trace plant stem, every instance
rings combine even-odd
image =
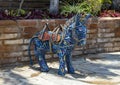
[[[24,2],[24,0],[21,0],[18,11],[17,15],[19,16],[20,12],[21,9]]]

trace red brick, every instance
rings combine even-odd
[[[114,37],[112,41],[116,42],[120,42],[120,37],[115,37],[115,39]]]
[[[87,44],[95,44],[97,42],[96,39],[89,39],[91,40],[87,40]]]
[[[1,50],[0,48],[0,52],[17,52],[22,51],[22,47],[17,45],[8,45],[4,46],[6,45],[2,46],[4,45],[0,46]]]
[[[64,25],[66,21],[66,19],[58,19],[56,20],[55,21],[55,26],[57,26],[61,24],[62,25]]]
[[[39,29],[34,27],[25,27],[23,32],[22,35],[24,38],[31,38],[35,33],[39,31]]]
[[[23,54],[23,52],[4,52],[4,57],[21,57]]]
[[[120,27],[118,28],[116,28],[115,31],[115,35],[116,37],[120,37]]]
[[[119,51],[120,49],[120,47],[113,47],[113,51]]]
[[[98,27],[98,25],[96,24],[90,24],[88,28],[89,29],[97,29]]]
[[[17,57],[12,57],[10,58],[1,58],[0,61],[2,64],[8,64],[17,62]]]
[[[99,53],[104,52],[106,52],[104,48],[102,47],[100,47],[95,50]]]
[[[24,26],[31,27],[29,26],[35,27],[37,24],[37,20],[17,20],[18,25],[20,26]]]
[[[87,24],[92,24],[90,23],[94,24],[97,24],[98,22],[98,18],[94,17],[93,18],[89,18],[87,22]]]
[[[3,32],[6,33],[20,33],[21,32],[21,28],[20,28],[17,26],[6,26],[4,27],[0,27],[1,28],[3,28]]]
[[[111,29],[99,28],[98,31],[100,33],[109,33],[114,32],[115,29]]]
[[[97,33],[97,29],[89,29],[88,28],[87,33]]]
[[[16,26],[3,26],[1,27],[0,28],[0,32],[1,34],[6,33],[20,33],[21,31],[21,29]]]
[[[1,45],[3,45],[3,41],[1,39],[0,44]]]
[[[104,47],[113,47],[114,44],[112,43],[106,43],[105,42]]]
[[[97,34],[89,34],[89,38],[92,39],[93,39],[97,38]]]
[[[94,49],[98,47],[97,44],[90,44],[89,47],[90,49]]]
[[[74,51],[73,50],[72,55],[80,55],[84,52],[80,51]]]
[[[23,44],[23,39],[19,39],[11,40],[13,39],[9,40],[4,40],[4,44],[7,45],[18,45]]]
[[[21,61],[25,61],[23,62],[28,61],[30,60],[29,57],[21,57]]]
[[[16,26],[17,24],[15,21],[11,20],[0,20],[0,26],[14,26],[12,25]]]
[[[120,42],[114,42],[114,46],[117,47],[119,47],[120,46]]]
[[[78,51],[85,49],[82,47],[78,47],[80,46],[77,47],[73,50]]]
[[[101,38],[108,37],[108,38],[111,37],[109,38],[114,37],[115,34],[113,33],[98,33],[98,37],[103,37]]]
[[[24,56],[28,56],[28,50],[24,50],[23,54]],[[31,50],[31,55],[34,55],[34,50]]]
[[[0,36],[0,40],[3,39],[17,39],[18,38],[18,34],[16,33],[12,34],[1,34]]]
[[[115,20],[115,28],[120,28],[120,20]]]
[[[115,21],[113,19],[107,20],[105,20],[101,18],[99,22],[99,28],[111,28],[111,29],[115,28]]]
[[[112,39],[110,38],[97,38],[97,42],[100,43],[106,43],[112,41]]]

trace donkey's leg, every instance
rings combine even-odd
[[[68,73],[73,74],[74,73],[74,69],[72,65],[72,57],[71,52],[72,51],[68,52],[67,51],[66,58],[65,57],[66,61]]]
[[[41,71],[44,72],[48,72],[49,70],[47,63],[45,59],[45,53],[42,51],[41,51],[38,56],[38,61],[41,68]]]
[[[66,72],[65,67],[65,65],[64,56],[60,56],[59,59],[59,68],[58,73],[59,75],[63,75],[64,76]]]
[[[48,72],[49,70],[48,66],[45,59],[45,53],[44,49],[41,49],[41,45],[42,45],[40,41],[39,40],[35,40],[35,47],[34,52],[35,50],[35,56],[37,57],[38,61],[39,64],[42,72]]]
[[[65,57],[66,56],[64,56],[59,53],[58,52],[59,62],[59,66],[58,75],[60,75],[64,76],[66,72],[65,67],[65,59],[64,61]]]

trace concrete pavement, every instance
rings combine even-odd
[[[59,65],[58,62],[49,62],[48,64],[50,68],[50,70],[48,73],[44,73],[40,72],[37,64],[34,65],[34,68],[29,68],[31,67],[22,65],[24,66],[15,67],[13,66],[4,68],[0,68],[0,85],[120,85],[120,52],[116,52],[112,53],[106,53],[96,54],[82,55],[77,57],[79,58],[74,58],[73,60],[73,64],[75,68],[75,74],[67,74],[63,77],[57,75],[57,70]],[[86,57],[86,59],[85,61],[83,57]]]

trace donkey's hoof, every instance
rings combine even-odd
[[[63,76],[65,76],[65,71],[64,73],[60,71],[58,71],[58,75]]]
[[[46,68],[41,68],[40,71],[43,72],[48,72],[49,70],[49,68],[44,69]]]
[[[58,75],[63,76],[65,76],[65,73],[59,72],[58,71]]]
[[[69,69],[68,72],[70,74],[74,74],[75,72],[73,68],[71,69]]]

